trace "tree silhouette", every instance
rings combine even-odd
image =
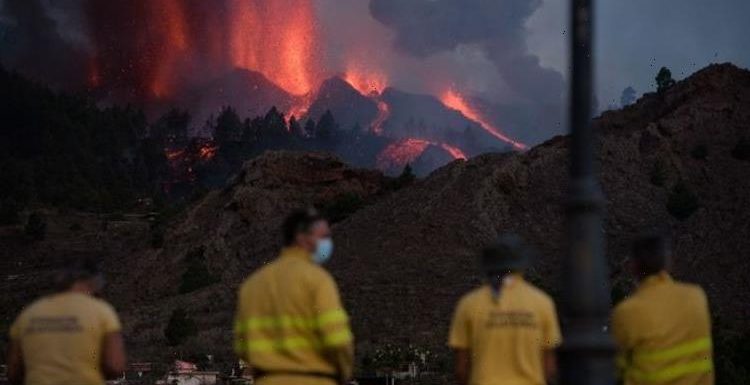
[[[674,85],[676,81],[672,77],[671,71],[667,67],[662,67],[658,73],[655,79],[657,84],[657,92],[661,93]]]
[[[241,119],[233,108],[228,106],[223,108],[216,121],[216,125],[214,128],[214,138],[220,146],[229,142],[236,142],[241,140],[243,128],[243,125]]]

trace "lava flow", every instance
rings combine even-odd
[[[378,113],[375,118],[371,124],[371,130],[374,134],[379,135],[383,135],[383,126],[386,121],[390,116],[390,107],[386,102],[381,100],[377,100]]]
[[[506,135],[499,129],[494,126],[481,116],[479,112],[473,109],[465,100],[462,95],[451,89],[449,89],[441,95],[441,100],[444,105],[459,112],[465,117],[475,122],[488,133],[504,142],[512,145],[516,150],[523,150],[528,149],[526,145],[518,141],[512,139]]]
[[[368,97],[376,103],[378,113],[371,123],[370,128],[371,132],[377,135],[383,135],[384,131],[383,127],[385,123],[391,115],[391,110],[389,105],[381,97],[383,92],[388,85],[388,81],[386,76],[380,73],[360,71],[350,65],[344,76],[344,80],[361,94]]]
[[[376,160],[377,167],[382,170],[397,169],[413,162],[431,145],[440,147],[455,159],[467,160],[467,156],[459,148],[444,143],[440,143],[418,138],[408,138],[388,145],[379,155]]]

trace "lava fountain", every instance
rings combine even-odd
[[[316,23],[314,7],[311,0],[284,0],[264,1],[230,0],[228,13],[229,21],[231,62],[235,67],[258,71],[262,73],[273,82],[293,95],[300,96],[308,94],[313,91],[318,81],[314,73],[318,38],[315,27]]]
[[[440,98],[442,103],[447,107],[455,110],[459,112],[465,117],[475,122],[488,133],[500,140],[511,145],[518,150],[523,150],[528,149],[526,145],[509,137],[496,127],[490,123],[477,111],[468,104],[462,95],[451,89],[449,89],[442,94]]]
[[[322,51],[313,0],[218,0],[209,2],[190,0],[146,0],[112,1],[86,0],[86,18],[93,48],[93,65],[89,72],[90,83],[126,90],[128,94],[140,99],[169,99],[192,81],[198,82],[237,69],[256,71],[287,92],[298,97],[310,94],[321,81],[319,58]]]

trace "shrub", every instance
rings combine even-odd
[[[679,181],[674,187],[668,198],[667,207],[668,212],[675,218],[679,220],[684,220],[691,216],[700,206],[698,198],[683,181]]]
[[[659,187],[664,186],[667,178],[667,167],[665,162],[661,159],[657,159],[652,168],[649,174],[649,179],[652,184]]]
[[[741,138],[732,150],[731,154],[735,159],[746,161],[750,161],[750,139],[746,138]]]
[[[703,160],[707,159],[708,155],[708,147],[704,144],[700,144],[696,146],[691,150],[691,157],[694,159],[699,160]]]
[[[674,85],[676,81],[672,77],[671,71],[667,67],[662,67],[658,73],[655,79],[657,84],[657,92],[661,93]]]
[[[40,241],[44,239],[46,235],[47,225],[45,220],[42,215],[36,212],[32,212],[28,218],[24,228],[24,232],[31,240],[36,241]]]
[[[186,339],[197,334],[197,327],[195,323],[188,315],[185,310],[181,308],[176,308],[172,313],[165,329],[164,330],[164,335],[169,345],[174,346],[181,344]]]
[[[413,171],[413,170],[410,164],[407,164],[402,171],[402,173],[397,177],[392,179],[389,184],[390,190],[398,190],[409,185],[414,182],[417,178]]]
[[[181,284],[179,290],[181,294],[192,292],[213,284],[220,280],[214,276],[209,272],[205,262],[204,251],[204,247],[200,247],[193,250],[187,254],[186,259],[187,267],[181,278]]]

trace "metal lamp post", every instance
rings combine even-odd
[[[610,308],[610,291],[604,249],[604,240],[602,214],[604,204],[603,197],[595,176],[593,160],[593,134],[591,128],[592,106],[592,45],[593,25],[592,0],[571,0],[572,57],[570,121],[571,126],[570,165],[571,182],[568,206],[568,253],[564,268],[564,285],[562,311],[564,342],[560,350],[560,380],[563,385],[614,385],[613,344],[606,329]]]

